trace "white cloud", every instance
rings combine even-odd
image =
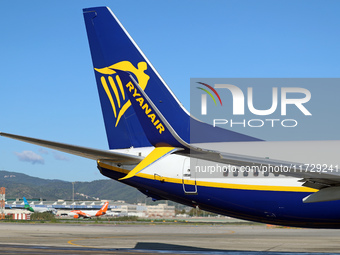
[[[24,151],[20,153],[19,152],[15,152],[15,153],[20,161],[31,162],[33,164],[44,164],[44,158],[37,154],[32,151]]]
[[[43,148],[40,148],[38,149],[41,154],[49,154],[48,150],[47,150]]]
[[[58,160],[68,161],[70,160],[69,157],[64,154],[60,153],[54,151],[53,154],[55,159]]]

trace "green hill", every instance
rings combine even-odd
[[[40,198],[48,200],[55,200],[59,199],[70,200],[72,199],[72,182],[57,180],[42,179],[37,177],[33,177],[25,174],[14,172],[4,171],[0,171],[0,187],[6,187],[6,199],[22,198],[24,196],[27,198]],[[141,193],[136,189],[113,180],[109,179],[102,180],[98,180],[90,182],[77,182],[74,184],[75,200],[92,200],[95,198],[113,200],[124,200],[129,203],[144,202],[146,196]]]

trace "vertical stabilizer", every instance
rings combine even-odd
[[[115,149],[132,147],[145,147],[153,145],[156,141],[151,141],[145,134],[145,127],[139,120],[123,87],[122,77],[117,73],[122,71],[131,74],[141,88],[148,96],[176,133],[185,143],[190,143],[190,125],[192,130],[201,134],[208,134],[204,136],[200,135],[194,137],[204,138],[204,140],[195,142],[238,141],[250,141],[258,139],[243,135],[232,131],[216,128],[191,118],[152,65],[115,16],[108,7],[96,7],[94,8],[88,8],[83,10],[93,64],[104,120],[110,149]]]

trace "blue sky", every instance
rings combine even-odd
[[[61,1],[2,1],[2,13],[0,17],[0,57],[0,131],[102,149],[108,149],[82,13],[82,8],[96,6],[109,6],[186,108],[189,109],[190,77],[235,77],[239,78],[274,77],[278,78],[287,77],[339,77],[340,64],[339,37],[340,18],[339,14],[340,6],[339,1],[198,1],[169,0],[157,1],[153,0],[135,1],[101,1],[83,0]],[[72,181],[88,181],[105,178],[99,172],[94,161],[57,152],[6,138],[0,138],[0,169],[25,173],[34,176]]]

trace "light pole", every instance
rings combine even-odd
[[[73,211],[74,209],[74,186],[75,182],[72,182],[72,199]]]

